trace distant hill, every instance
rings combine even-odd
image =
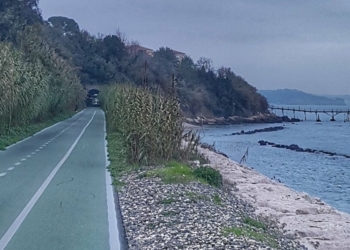
[[[267,98],[267,99],[270,104],[285,105],[322,105],[343,106],[347,105],[343,99],[338,97],[331,97],[319,96],[303,92],[298,90],[286,89],[279,89],[277,90],[259,90],[258,92]]]
[[[325,97],[330,98],[339,98],[343,99],[346,104],[346,105],[350,106],[350,95],[324,95]]]

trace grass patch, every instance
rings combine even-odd
[[[138,166],[131,164],[127,161],[126,151],[126,147],[123,141],[123,137],[117,132],[112,132],[108,131],[107,135],[108,147],[108,157],[111,164],[107,167],[113,178],[113,184],[116,188],[117,191],[120,191],[122,187],[126,184],[118,179],[122,174],[127,173],[138,168]]]
[[[165,167],[152,170],[146,172],[139,175],[139,178],[150,177],[157,177],[161,178],[164,183],[168,184],[175,183],[179,183],[186,184],[195,181],[215,186],[218,186],[216,180],[223,177],[215,170],[209,167],[205,167],[205,174],[200,174],[196,171],[197,169],[193,170],[190,166],[176,161],[171,161],[167,163],[166,162]],[[215,176],[211,176],[211,173],[214,173]],[[212,169],[212,171],[207,169]],[[218,177],[217,173],[220,175]]]
[[[135,169],[137,165],[133,165],[127,162],[126,152],[126,148],[124,143],[123,142],[123,138],[119,133],[115,132],[111,132],[107,134],[108,146],[108,156],[110,163],[109,167],[108,167],[113,177],[115,178],[119,176],[124,173],[128,172]]]
[[[267,229],[267,226],[263,223],[256,220],[250,217],[245,217],[243,221],[243,223],[244,223],[248,225],[253,227],[258,228],[265,230]]]
[[[43,122],[37,123],[32,124],[19,127],[14,127],[12,128],[5,134],[0,135],[0,150],[4,150],[9,146],[24,139],[34,135],[36,133],[59,122],[67,119],[72,116],[75,112],[70,112],[66,114],[62,114],[55,116],[55,117]]]
[[[125,182],[118,180],[120,179],[114,178],[113,179],[113,184],[116,188],[117,191],[120,191],[126,184]]]
[[[223,232],[224,236],[229,236],[227,235],[233,234],[239,237],[244,235],[244,230],[243,228],[235,227],[232,227],[228,228],[224,228]]]
[[[164,199],[158,202],[160,204],[165,204],[166,205],[171,204],[177,201],[176,199],[172,198],[166,198],[168,199]]]
[[[223,206],[221,198],[217,195],[214,195],[213,200],[216,205]]]
[[[193,174],[193,170],[188,166],[178,162],[172,161],[168,163],[167,163],[164,168],[160,168],[153,170],[151,170],[146,173],[146,177],[151,177],[156,176],[162,179],[163,182],[167,184],[174,183],[182,183],[184,184],[189,183],[193,181],[198,181],[198,177],[197,179]]]
[[[229,228],[224,228],[223,233],[226,236],[230,235],[228,234],[233,234],[237,236],[238,237],[245,237],[256,240],[262,242],[267,243],[270,247],[277,248],[278,248],[278,243],[276,239],[264,232],[257,232],[247,227],[239,228],[241,227],[231,227]]]

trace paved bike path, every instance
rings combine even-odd
[[[58,124],[24,141],[9,148],[5,151],[0,152],[0,249],[13,250],[21,249],[25,250],[58,249],[86,250],[121,249],[115,215],[113,195],[106,170],[104,115],[100,109],[87,109],[72,118]]]

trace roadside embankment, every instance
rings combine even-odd
[[[297,192],[280,183],[278,183],[259,173],[243,166],[223,156],[204,148],[199,148],[199,152],[205,155],[210,162],[210,166],[220,171],[225,181],[229,183],[234,184],[237,190],[234,194],[255,207],[254,215],[266,217],[270,220],[274,220],[283,230],[287,235],[294,236],[310,249],[325,250],[345,250],[350,249],[350,215],[336,210],[319,199],[311,197],[307,194]]]
[[[253,206],[236,195],[236,191],[233,185],[225,184],[223,188],[217,188],[192,178],[190,169],[184,166],[182,170],[170,171],[171,167],[167,166],[163,170],[159,167],[123,175],[119,180],[123,183],[118,192],[121,211],[128,243],[130,249],[253,249],[292,249],[299,250],[306,249],[293,239],[293,236],[284,236],[272,221],[262,220],[255,215]],[[168,172],[170,177],[161,173]]]
[[[178,102],[175,96],[165,97],[153,93],[147,88],[137,88],[126,85],[116,85],[109,88],[102,97],[102,105],[106,113],[109,157],[111,163],[109,167],[117,187],[120,207],[124,227],[129,249],[287,249],[306,249],[293,239],[293,235],[285,236],[273,221],[264,219],[255,215],[254,207],[246,201],[237,196],[235,186],[230,183],[223,183],[220,172],[204,164],[208,163],[206,156],[199,155],[196,149],[199,142],[199,136],[190,132],[185,135],[187,143],[183,143],[184,134],[183,121]]]

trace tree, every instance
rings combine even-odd
[[[212,65],[212,60],[208,58],[202,57],[197,61],[196,67],[197,65],[197,68],[205,72],[213,71],[214,69]]]
[[[231,68],[223,67],[221,67],[217,70],[218,78],[228,79],[235,78],[236,76],[231,70]]]
[[[69,34],[71,35],[76,34],[81,31],[80,30],[79,26],[76,22],[75,20],[65,17],[59,16],[49,17],[48,21],[52,26],[52,27],[57,29],[61,31],[63,35]]]
[[[120,37],[113,35],[109,35],[103,38],[104,48],[105,46],[103,54],[104,58],[108,61],[112,61],[114,59],[112,58],[120,60],[125,56],[126,52],[125,44],[124,44],[120,38]]]

